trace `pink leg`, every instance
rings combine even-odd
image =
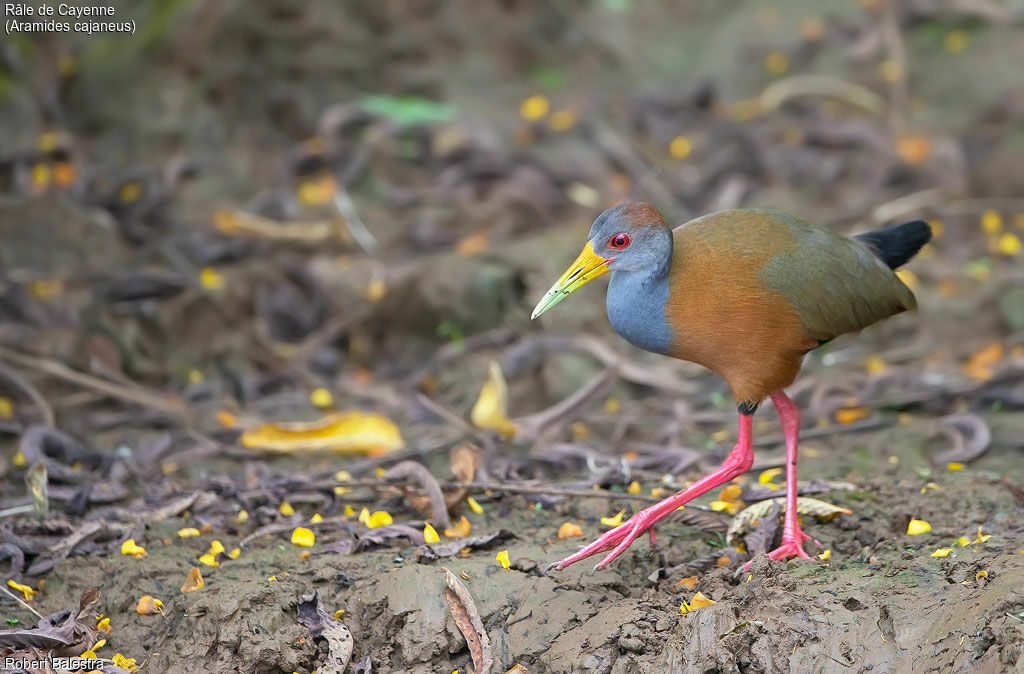
[[[810,537],[799,529],[797,510],[797,452],[800,418],[799,411],[795,403],[781,390],[770,395],[777,410],[783,427],[786,449],[786,506],[783,530],[782,545],[768,554],[772,560],[782,560],[794,557],[809,557],[802,547],[802,542]]]
[[[753,462],[752,435],[752,416],[740,414],[738,442],[722,465],[717,469],[694,483],[689,487],[635,514],[627,521],[604,534],[577,552],[548,566],[560,570],[582,559],[610,549],[613,551],[594,567],[595,571],[605,567],[628,547],[630,543],[645,531],[651,531],[651,542],[654,542],[652,526],[659,520],[693,499],[749,470]]]

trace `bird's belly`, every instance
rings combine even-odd
[[[616,272],[609,287],[606,304],[609,320],[616,332],[625,340],[635,346],[648,351],[665,354],[671,350],[675,337],[667,321],[665,311],[665,302],[668,296],[668,284],[657,284],[653,287],[644,284],[632,283],[630,279],[621,279],[621,272]]]

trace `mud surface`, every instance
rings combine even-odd
[[[727,674],[734,672],[1024,672],[1024,254],[1023,154],[1022,23],[1005,2],[794,1],[785,3],[505,1],[501,2],[117,3],[147,28],[136,40],[12,39],[0,51],[0,511],[0,537],[26,558],[4,575],[39,592],[27,604],[44,616],[75,607],[87,587],[102,591],[66,652],[78,655],[102,636],[106,672],[119,652],[145,672],[323,673],[329,671],[330,641],[299,621],[299,606],[312,591],[353,636],[348,672],[470,672],[473,657],[444,597],[446,566],[471,593],[494,653],[493,671]],[[725,543],[732,514],[710,509],[718,488],[657,527],[657,546],[640,539],[606,570],[590,575],[596,557],[559,572],[544,568],[610,528],[600,519],[633,513],[719,465],[735,441],[735,408],[724,382],[702,369],[631,349],[609,329],[598,282],[535,322],[529,310],[579,250],[596,213],[626,197],[654,202],[674,222],[733,206],[784,208],[846,234],[918,217],[931,221],[937,237],[907,268],[921,308],[815,350],[791,393],[804,411],[799,483],[811,496],[852,511],[831,520],[804,518],[811,560],[771,562]],[[345,409],[393,419],[406,442],[392,453],[259,451],[240,442],[242,431],[270,421],[306,422]],[[479,450],[480,462],[445,492],[450,519],[468,518],[471,538],[509,531],[492,544],[465,548],[436,521],[440,544],[424,546],[424,493],[381,483],[380,472],[407,458],[441,481],[456,476],[451,450],[466,443]],[[755,469],[737,480],[748,504],[761,499],[785,457],[773,408],[766,403],[755,418]],[[472,411],[494,362],[504,370],[515,436],[474,421]],[[26,478],[35,462],[49,466],[49,512],[36,519]],[[12,630],[38,624],[29,608],[1,596],[0,615]],[[48,424],[71,438],[28,452],[25,437]],[[395,525],[369,529],[357,517],[363,508],[392,515]],[[139,614],[143,594],[162,600],[163,614]],[[203,588],[180,591],[192,567],[202,569]],[[300,525],[316,532],[309,548],[291,542]],[[955,418],[965,418],[975,434],[941,431]],[[42,568],[69,535],[91,531]],[[127,537],[147,549],[144,558],[121,553]],[[224,547],[209,566],[199,561],[216,540]],[[929,533],[909,535],[911,518],[929,522]],[[557,537],[566,521],[583,529],[580,537]],[[715,603],[683,611],[698,591]],[[110,618],[110,632],[95,634],[99,614]]]

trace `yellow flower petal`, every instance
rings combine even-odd
[[[870,410],[865,407],[842,408],[835,412],[835,417],[838,422],[842,424],[848,424],[864,418],[870,415]]]
[[[351,516],[355,515],[355,512],[351,505],[346,504],[344,508],[343,515],[346,516]]]
[[[220,290],[224,288],[225,282],[222,276],[211,267],[204,267],[200,273],[200,281],[203,287],[212,290]]]
[[[453,527],[447,528],[443,532],[446,537],[455,538],[463,538],[469,534],[471,527],[469,520],[463,515],[458,522]]]
[[[947,465],[947,469],[951,471],[958,471],[963,470],[964,464],[959,462],[949,462]]]
[[[818,555],[818,558],[824,561],[828,561],[831,557],[832,553],[830,549],[825,549],[822,553]]]
[[[186,580],[181,589],[181,593],[185,593],[200,589],[204,587],[205,583],[199,567],[192,567],[188,575]]]
[[[135,658],[128,658],[120,653],[115,653],[112,659],[114,665],[130,671],[137,669],[137,663]]]
[[[315,541],[315,535],[311,530],[303,527],[297,527],[292,531],[291,541],[293,544],[304,547],[309,547],[313,545]]]
[[[1024,251],[1024,246],[1018,236],[1012,233],[1007,232],[1000,236],[996,243],[996,248],[1001,254],[1014,256],[1019,255]]]
[[[248,520],[249,516],[248,512],[244,509],[241,509],[234,519],[235,523],[238,524],[244,523]]]
[[[198,559],[201,563],[209,567],[218,567],[220,564],[216,559],[214,555],[208,553],[201,555]]]
[[[26,600],[32,600],[34,596],[39,592],[27,585],[16,582],[12,579],[7,581],[7,585],[12,588],[23,594]]]
[[[946,557],[952,552],[952,548],[939,548],[934,551],[931,555],[933,557]]]
[[[149,595],[143,595],[139,600],[137,606],[137,612],[141,615],[149,615],[157,613],[163,614],[163,602]]]
[[[926,521],[915,518],[912,518],[908,525],[907,533],[910,535],[919,535],[927,533],[931,531],[931,525]]]
[[[575,537],[581,537],[583,534],[581,527],[580,527],[574,523],[566,521],[561,525],[557,533],[557,537],[560,539]]]
[[[121,553],[125,555],[131,555],[134,557],[138,558],[146,555],[146,550],[141,546],[137,545],[134,539],[127,539],[122,544],[121,549]]]
[[[507,549],[501,551],[496,554],[496,559],[505,570],[509,570],[509,553]]]
[[[473,513],[477,514],[483,514],[484,511],[482,506],[472,497],[467,497],[467,504],[470,508]]]
[[[684,159],[690,155],[692,151],[692,142],[686,135],[679,135],[672,140],[669,146],[669,152],[672,157],[676,159]]]
[[[390,525],[394,522],[392,517],[387,511],[374,511],[369,517],[369,519],[366,525],[369,529]]]
[[[14,466],[19,467],[23,467],[27,466],[27,461],[20,449],[14,455],[11,462]]]
[[[326,388],[316,388],[310,395],[310,400],[313,405],[320,408],[331,408],[334,404],[334,400],[332,395]]]
[[[285,516],[289,516],[294,515],[295,511],[292,505],[286,500],[280,504],[279,508],[279,512]]]
[[[520,106],[520,113],[523,118],[529,121],[536,121],[546,116],[549,110],[550,106],[548,99],[542,95],[538,94],[525,99]]]
[[[639,494],[641,491],[641,487],[638,481],[633,480],[628,486],[627,489],[627,493],[632,494]]]
[[[236,547],[226,554],[230,559],[234,560],[238,558],[240,554],[240,548]]]
[[[200,529],[192,527],[187,528],[183,528],[178,530],[177,534],[181,538],[195,537],[201,535]]]
[[[772,484],[774,479],[783,473],[783,469],[777,467],[775,468],[771,468],[764,471],[758,476],[758,482],[763,485],[768,485]],[[776,486],[771,488],[777,488]]]
[[[434,527],[429,523],[429,522],[425,524],[423,531],[425,542],[429,544],[432,543],[436,543],[440,541],[440,537]]]
[[[490,361],[488,368],[488,375],[469,417],[476,427],[487,430],[495,430],[508,439],[515,436],[516,430],[515,426],[507,416],[508,396],[507,385],[499,364],[495,361]]]
[[[715,604],[716,602],[703,595],[703,593],[698,591],[689,603],[690,609],[691,611],[704,606]]]
[[[957,29],[949,32],[944,39],[944,47],[947,52],[951,54],[959,54],[967,48],[969,41],[969,36],[967,32],[963,30]]]
[[[997,211],[989,209],[983,212],[981,217],[980,224],[983,231],[989,234],[995,234],[1000,232],[1003,228],[1003,220],[1001,214]]]
[[[243,446],[281,453],[330,451],[341,454],[376,454],[387,453],[405,445],[400,430],[394,422],[381,415],[356,411],[332,412],[321,418],[311,422],[282,422],[265,424],[245,431],[238,440]]]
[[[220,540],[214,539],[211,543],[209,551],[210,555],[216,555],[221,553],[225,551],[225,548]]]
[[[363,507],[360,512],[358,519],[358,521],[365,526],[369,526],[370,518],[370,514],[369,510],[365,507]]]
[[[601,524],[612,527],[616,527],[622,524],[624,513],[625,515],[625,510],[620,510],[617,514],[611,517],[604,517],[600,519]]]

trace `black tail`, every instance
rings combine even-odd
[[[932,232],[930,226],[922,220],[916,220],[857,235],[855,238],[867,244],[890,268],[895,269],[901,266],[917,254],[922,247],[932,238]]]

